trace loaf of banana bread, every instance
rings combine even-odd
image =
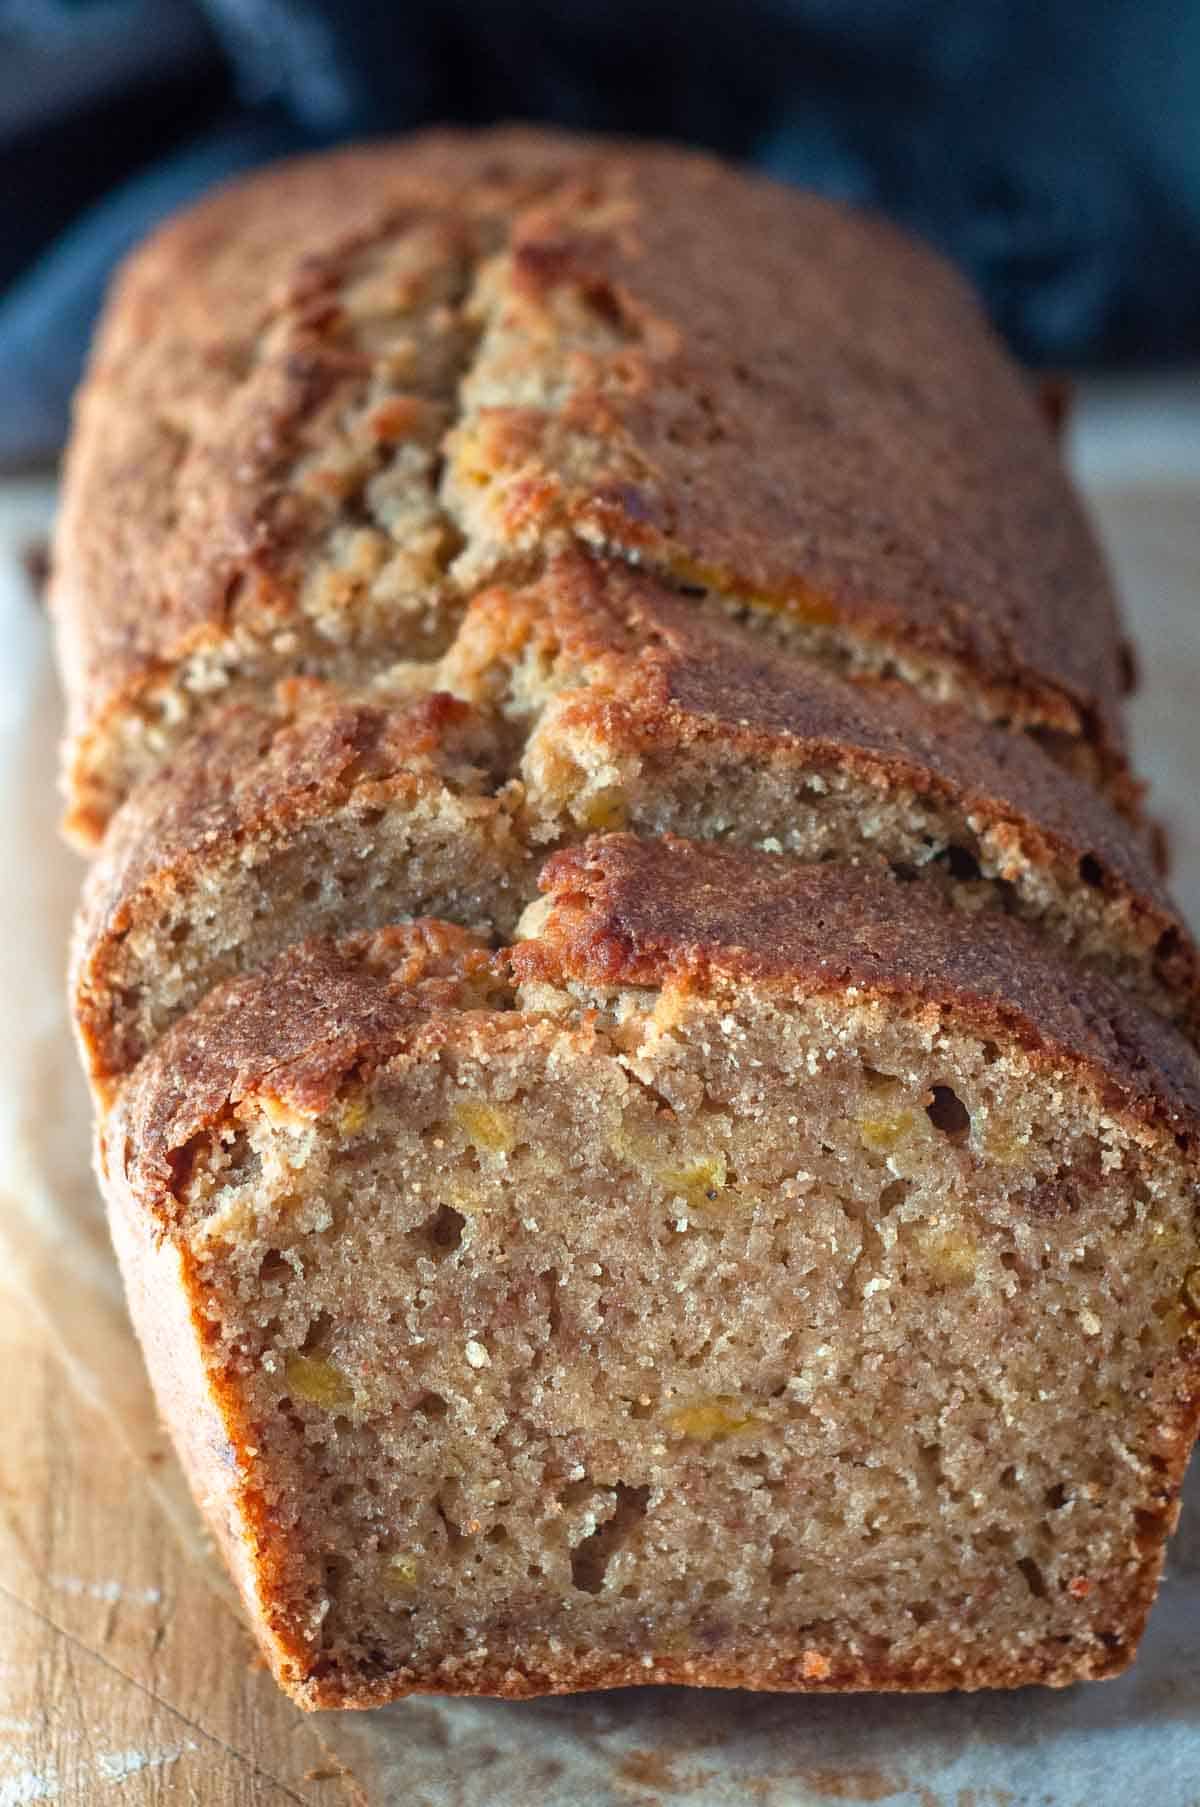
[[[1200,974],[1195,946],[1156,873],[1121,718],[1131,665],[1102,563],[1037,405],[957,275],[885,224],[680,151],[516,130],[425,137],[286,164],[226,189],[157,233],[119,277],[78,405],[52,589],[68,703],[67,832],[95,854],[76,928],[70,981],[112,1231],[162,1412],[279,1682],[305,1707],[372,1705],[417,1690],[517,1695],[649,1681],[794,1689],[1004,1687],[1112,1674],[1131,1659],[1152,1600],[1200,1410]]]

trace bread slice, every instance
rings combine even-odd
[[[351,694],[312,679],[283,681],[273,697],[225,704],[128,797],[87,880],[71,965],[75,1018],[87,1068],[103,1098],[170,1024],[219,980],[262,963],[292,942],[314,933],[345,933],[430,913],[504,940],[535,893],[538,865],[548,848],[616,827],[738,843],[815,860],[867,861],[940,888],[965,911],[1002,910],[1035,922],[1079,960],[1108,972],[1193,1034],[1200,1025],[1200,982],[1194,944],[1163,891],[1148,856],[1093,787],[1061,770],[1030,737],[1010,734],[896,684],[858,683],[762,642],[626,567],[571,554],[552,559],[541,579],[515,591],[493,588],[474,602],[444,660],[408,671],[408,693],[389,681]]]
[[[955,705],[934,703],[896,682],[853,681],[786,648],[771,647],[723,614],[711,614],[638,570],[570,554],[551,558],[541,579],[522,589],[494,588],[475,600],[440,668],[439,682],[481,709],[495,710],[525,737],[518,767],[527,833],[540,848],[593,832],[628,828],[646,837],[665,832],[821,860],[885,863],[906,880],[939,884],[963,910],[1000,909],[1035,923],[1076,958],[1108,972],[1194,1035],[1200,1023],[1197,959],[1191,936],[1166,895],[1148,851],[1091,785],[1059,767],[1030,736],[1007,733]]]
[[[535,883],[524,838],[517,825],[520,787],[508,782],[502,729],[492,716],[446,694],[353,695],[312,679],[282,681],[270,699],[227,704],[132,794],[114,820],[100,857],[89,871],[74,939],[71,977],[74,1017],[86,1068],[102,1099],[166,1028],[223,978],[261,964],[294,940],[431,913],[502,935],[511,933]]]
[[[967,916],[929,890],[868,870],[618,834],[554,856],[519,945],[499,959],[464,931],[428,922],[290,949],[261,973],[220,987],[170,1030],[127,1082],[101,1133],[101,1170],[131,1301],[160,1399],[278,1678],[301,1705],[369,1705],[415,1690],[519,1695],[653,1680],[794,1689],[1016,1685],[1112,1674],[1131,1658],[1152,1596],[1196,1419],[1200,1279],[1195,1247],[1200,1061],[1169,1025],[1002,913]]]
[[[849,671],[888,674],[1040,735],[1133,810],[1118,721],[1125,658],[1107,578],[1038,410],[955,274],[884,225],[683,152],[520,131],[441,135],[284,166],[239,182],[153,237],[123,272],[97,342],[68,462],[51,589],[69,703],[68,831],[92,848],[121,800],[222,701],[263,694],[278,677],[305,673],[356,685],[394,661],[437,657],[482,581],[538,567],[559,543],[601,544]]]

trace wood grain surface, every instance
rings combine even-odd
[[[0,1739],[23,1760],[0,1775],[0,1803],[88,1802],[112,1795],[123,1803],[193,1802],[234,1807],[273,1801],[338,1806],[359,1798],[319,1737],[319,1722],[294,1710],[259,1665],[248,1635],[197,1564],[185,1555],[168,1520],[138,1474],[132,1486],[128,1454],[106,1419],[64,1382],[64,1372],[43,1331],[22,1312],[16,1295],[0,1291],[0,1371],[5,1387],[0,1487]],[[148,1459],[173,1461],[165,1441]]]
[[[323,1804],[364,1803],[369,1795],[328,1746],[329,1727],[292,1709],[259,1666],[239,1621],[179,1539],[108,1420],[70,1387],[56,1350],[54,1332],[34,1318],[0,1272],[0,1658],[0,1807],[40,1802],[107,1802],[136,1807],[162,1802]],[[1194,919],[1200,919],[1200,490],[1192,484],[1107,483],[1091,496],[1120,579],[1140,647],[1145,681],[1135,709],[1138,750],[1173,843],[1175,892]],[[650,1772],[622,1798],[648,1804],[663,1797]],[[169,1464],[166,1444],[139,1452],[144,1460]],[[879,1793],[851,1796],[836,1791],[827,1798],[883,1799]]]

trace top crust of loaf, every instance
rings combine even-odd
[[[999,915],[966,919],[921,889],[870,870],[792,862],[664,836],[653,841],[615,834],[555,853],[545,864],[540,881],[550,903],[537,906],[536,935],[510,953],[517,978],[593,988],[783,984],[806,992],[846,991],[889,997],[905,1008],[946,1005],[986,1034],[1015,1035],[1028,1051],[1084,1068],[1110,1094],[1112,1108],[1193,1136],[1200,1121],[1200,1057],[1174,1028],[1148,1012],[1100,974],[1080,972],[1021,923]]]
[[[387,359],[365,323],[346,321],[342,287],[378,249],[412,248],[404,279],[423,314],[427,358],[410,397],[388,376],[393,402],[357,424],[383,460],[419,444],[430,579],[467,590],[508,559],[540,559],[561,537],[583,539],[660,566],[672,581],[715,586],[952,668],[992,697],[996,708],[1119,748],[1120,639],[1106,575],[1033,400],[994,342],[965,286],[938,258],[879,223],[683,152],[507,131],[436,136],[285,165],[229,188],[165,228],[129,261],[113,295],[80,402],[56,550],[53,593],[77,759],[102,757],[90,743],[114,713],[133,712],[188,659],[223,648],[235,667],[250,646],[270,647],[275,671],[337,663],[338,633],[324,643],[301,591],[354,502],[299,474],[307,459],[335,441]],[[460,504],[469,466],[484,485],[482,513]],[[438,439],[448,426],[450,471],[437,491]],[[76,799],[83,833],[98,831],[97,804]],[[353,600],[338,607],[351,636],[363,629]],[[317,636],[289,653],[289,633]]]
[[[1115,608],[1100,559],[1035,403],[990,333],[970,289],[943,260],[882,222],[697,157],[656,150],[619,154],[605,168],[601,193],[584,180],[522,213],[513,226],[511,271],[493,304],[500,328],[485,337],[464,383],[464,421],[451,438],[451,475],[465,461],[468,484],[487,476],[486,523],[501,541],[519,544],[565,520],[580,537],[650,564],[675,578],[780,607],[817,626],[840,620],[894,645],[967,667],[985,684],[1037,703],[1065,727],[1094,726],[1120,744],[1117,703],[1121,690]],[[559,405],[524,399],[541,384]],[[1074,630],[1086,618],[1096,637]]]

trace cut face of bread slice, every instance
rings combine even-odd
[[[101,1164],[118,1248],[157,1387],[276,1674],[301,1705],[366,1705],[419,1689],[523,1694],[651,1681],[798,1689],[1052,1684],[1115,1672],[1132,1657],[1154,1587],[1196,1417],[1200,1282],[1195,1227],[1200,1069],[1188,1044],[1105,980],[1073,969],[1021,924],[992,913],[974,919],[881,874],[617,835],[556,856],[508,968],[461,932],[430,923],[291,950],[262,974],[221,987],[167,1034],[128,1082],[103,1130]]]
[[[901,685],[855,682],[743,633],[724,617],[705,614],[640,572],[571,555],[553,560],[540,581],[516,593],[498,588],[476,600],[440,669],[439,682],[479,706],[497,711],[527,736],[519,769],[531,842],[543,847],[592,832],[628,828],[646,836],[666,832],[823,860],[888,864],[903,877],[937,883],[965,910],[1001,909],[1035,922],[1076,957],[1113,975],[1161,1012],[1195,1030],[1200,1021],[1197,962],[1190,936],[1162,887],[1150,857],[1092,786],[1060,769],[1031,739],[993,727],[954,706],[932,704]]]
[[[623,184],[553,195],[515,220],[508,255],[486,270],[473,302],[482,336],[463,385],[464,412],[451,434],[446,498],[465,535],[459,569],[477,579],[506,561],[572,538],[636,561],[670,581],[790,629],[799,646],[859,673],[891,674],[995,720],[1059,732],[1090,744],[1102,775],[1120,767],[1120,642],[1104,567],[1033,399],[989,333],[974,300],[952,271],[919,245],[830,205],[699,163],[682,170],[651,158]]]
[[[220,979],[260,964],[290,942],[309,935],[429,913],[509,934],[531,892],[533,876],[514,818],[519,800],[493,720],[459,700],[437,693],[371,701],[306,679],[282,683],[270,701],[228,705],[130,798],[114,820],[102,855],[89,872],[71,961],[75,1017],[86,1065],[102,1096],[164,1030]]]

